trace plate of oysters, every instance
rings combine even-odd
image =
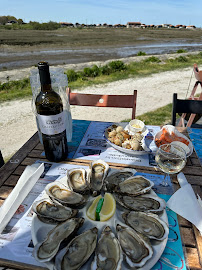
[[[125,153],[131,155],[143,155],[151,151],[147,144],[146,136],[149,132],[143,122],[137,119],[133,119],[135,120],[131,120],[129,124],[123,123],[119,123],[117,124],[115,123],[110,126],[106,128],[103,135],[105,139],[111,146],[117,150]],[[141,126],[139,125],[142,124]]]
[[[33,203],[32,208],[34,212],[32,223],[32,238],[34,245],[34,250],[33,254],[37,261],[52,270],[71,269],[137,269],[151,269],[157,262],[161,256],[165,248],[167,241],[169,232],[167,215],[165,210],[166,204],[164,200],[157,196],[155,192],[152,190],[153,182],[141,176],[135,176],[136,170],[124,168],[123,170],[111,169],[105,161],[101,160],[96,160],[91,163],[88,169],[76,167],[68,171],[66,176],[47,185],[41,199]]]

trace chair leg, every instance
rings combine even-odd
[[[194,119],[196,115],[197,114],[191,114],[191,115],[188,121],[187,126],[188,127],[190,127],[191,126]]]

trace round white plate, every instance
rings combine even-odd
[[[108,135],[107,130],[112,126],[110,126],[106,128],[103,135],[105,140],[115,149],[129,155],[137,156],[138,155],[144,155],[152,151],[149,150],[149,151],[144,150],[140,151],[136,151],[131,149],[127,149],[116,145],[116,144],[113,143],[108,140],[108,136],[106,135]],[[122,123],[117,124],[115,125],[120,125],[124,127],[125,128],[123,129],[128,131],[130,135],[131,135],[135,134],[133,133],[129,130],[129,125],[125,123],[126,124]],[[143,133],[144,136],[146,136],[148,132],[148,129],[145,129]]]
[[[116,212],[114,216],[107,221],[103,222],[95,221],[90,220],[86,215],[86,212],[89,206],[94,199],[95,198],[90,196],[87,203],[84,208],[80,209],[77,216],[86,218],[85,219],[84,225],[79,229],[78,233],[85,231],[95,226],[98,228],[98,239],[103,229],[107,226],[110,226],[115,233],[115,228],[117,224],[124,225],[122,226],[127,226],[122,218],[122,213],[127,210],[117,205]],[[31,231],[33,243],[35,246],[39,242],[43,241],[50,230],[54,228],[57,225],[53,225],[47,224],[42,222],[38,219],[36,214],[34,214],[32,221]],[[166,246],[167,238],[161,241],[151,241],[153,249],[153,255],[151,259],[144,265],[144,267],[138,269],[146,270],[151,269],[157,262],[161,256]],[[83,270],[87,270],[91,268],[91,264],[93,259],[92,255],[91,258],[80,268]],[[168,224],[168,219],[166,211],[164,209],[164,213],[159,217]],[[44,264],[51,270],[54,269],[53,261]],[[124,261],[122,264],[122,270],[126,270],[130,269]],[[155,191],[151,191],[152,195],[156,195]]]

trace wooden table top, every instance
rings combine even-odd
[[[36,133],[30,138],[2,168],[0,168],[0,205],[2,205],[4,201],[8,196],[12,190],[15,186],[20,176],[24,170],[27,165],[32,165],[37,159],[48,161],[40,156],[43,150],[43,146],[39,142],[38,134]],[[180,227],[182,241],[184,245],[187,267],[193,270],[198,269],[202,269],[202,237],[196,227],[182,217],[178,216],[178,220]],[[202,169],[199,161],[194,150],[193,153],[187,160],[187,163],[183,171],[188,181],[192,186],[195,192],[202,198]],[[9,269],[33,269],[30,267],[26,266],[16,262],[8,261],[0,259],[0,270]],[[140,172],[151,173],[156,173],[157,169],[153,167],[140,167],[138,166],[126,165],[135,169]],[[87,165],[91,161],[76,159],[71,159],[61,163]],[[175,190],[179,189],[179,185],[176,176],[172,176],[172,180]],[[127,167],[123,164],[107,163],[113,168],[120,168]],[[188,136],[185,129],[181,128],[178,130]],[[34,269],[43,269],[35,267]],[[158,173],[162,173],[159,170]]]

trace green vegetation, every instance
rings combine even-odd
[[[145,124],[156,125],[162,125],[170,122],[171,120],[172,104],[169,104],[165,106],[156,110],[149,112],[146,113],[141,115],[142,116],[137,116],[137,119],[142,120]]]
[[[180,49],[176,51],[178,52],[176,53],[186,53],[187,51],[188,50]]]
[[[3,84],[0,84],[0,102],[8,101],[17,99],[21,98],[30,97],[31,95],[31,88],[30,83],[28,78],[25,79],[17,81],[9,81]]]
[[[145,52],[139,51],[137,54],[137,56],[145,56],[147,54]]]

